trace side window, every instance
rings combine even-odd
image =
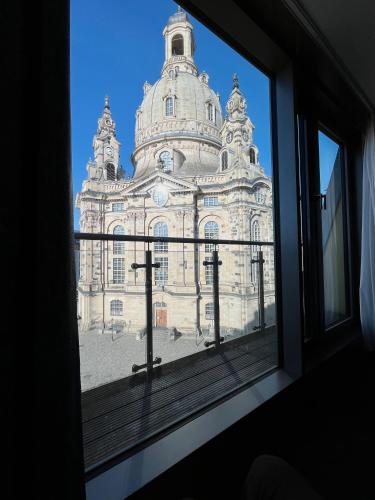
[[[228,155],[227,151],[224,151],[221,156],[221,168],[224,172],[224,170],[228,169]]]
[[[255,150],[254,148],[250,148],[250,163],[252,164],[256,164],[256,155]]]
[[[173,97],[167,97],[165,101],[165,112],[166,116],[173,116],[174,114],[174,101]]]
[[[348,279],[348,268],[347,257],[348,253],[346,233],[346,209],[344,169],[344,158],[343,147],[320,130],[318,134],[320,192],[318,196],[320,203],[316,203],[320,214],[321,237],[322,289],[324,297],[323,304],[324,328],[328,328],[348,317],[350,312],[350,305]]]

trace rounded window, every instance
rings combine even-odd
[[[171,154],[169,151],[165,151],[161,153],[159,157],[160,161],[161,162],[163,171],[168,172],[172,171],[173,169],[173,159]]]

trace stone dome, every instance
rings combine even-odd
[[[223,122],[222,110],[218,95],[208,85],[208,75],[204,72],[198,76],[191,73],[188,68],[183,67],[172,70],[160,78],[153,86],[145,84],[145,96],[137,112],[135,138],[135,150],[132,157],[135,168],[135,177],[149,173],[150,169],[155,169],[157,162],[157,157],[150,153],[150,146],[157,151],[161,147],[169,147],[176,150],[180,159],[174,170],[175,175],[194,175],[205,172],[212,173],[217,171],[219,162],[218,157],[221,146],[220,130]],[[167,116],[167,98],[172,108],[171,115]]]

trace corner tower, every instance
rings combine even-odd
[[[110,108],[109,97],[106,95],[103,112],[98,121],[98,129],[93,139],[94,161],[90,160],[87,165],[88,177],[93,180],[104,181],[114,181],[119,180],[123,177],[123,172],[120,166],[120,142],[117,140],[115,131],[116,125],[113,120]]]

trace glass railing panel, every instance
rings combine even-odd
[[[231,341],[249,336],[255,339],[261,335],[274,334],[272,342],[277,346],[274,265],[274,250],[272,245],[213,244],[188,242],[161,242],[147,243],[142,241],[76,240],[77,302],[81,363],[81,375],[83,391],[132,375],[137,371],[178,360]],[[151,352],[147,334],[147,324],[146,249],[152,266],[150,274],[149,319],[152,343]],[[218,342],[216,299],[219,306],[219,322],[220,342]],[[217,270],[218,284],[216,288],[215,257],[218,261]]]
[[[189,243],[168,243],[170,244],[154,243],[153,263],[158,263],[161,267],[153,269],[152,312],[153,340],[154,355],[162,358],[162,364],[189,356],[205,349],[203,336],[200,327],[200,309],[201,299],[199,295],[199,271],[197,267],[199,263],[198,254],[194,249],[197,245]]]
[[[130,265],[135,261],[144,262],[144,244],[129,242],[93,241],[82,240],[76,243],[77,302],[80,356],[81,368],[81,387],[83,391],[132,375],[132,365],[145,363],[145,350],[143,340],[146,327],[144,269],[133,270]]]

